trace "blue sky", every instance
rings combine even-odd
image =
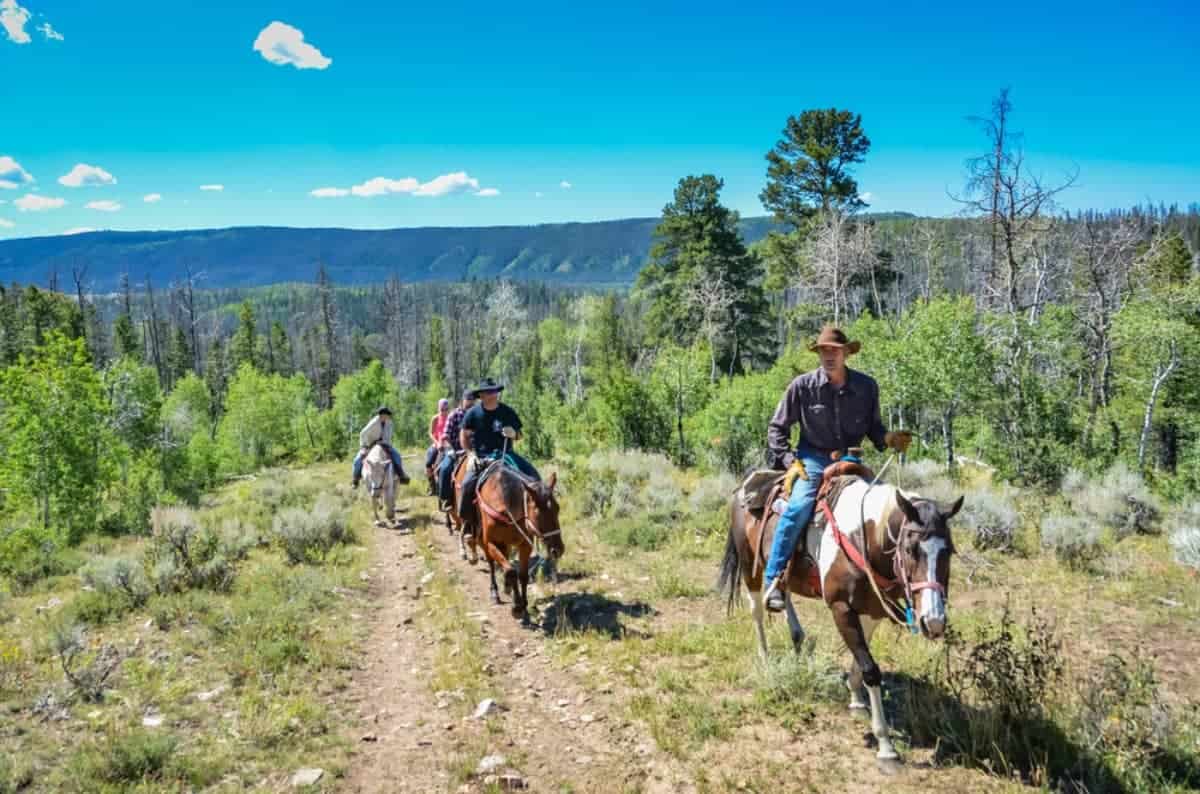
[[[657,215],[681,175],[710,172],[726,179],[725,202],[745,214],[760,214],[765,156],[789,116],[811,107],[837,106],[860,112],[874,146],[857,176],[874,209],[949,215],[958,209],[946,193],[962,186],[964,159],[981,148],[982,139],[965,117],[985,113],[996,90],[1009,85],[1029,162],[1049,180],[1078,167],[1078,185],[1062,197],[1067,207],[1118,207],[1148,200],[1181,203],[1200,201],[1200,3],[1005,3],[997,20],[993,8],[946,4],[760,2],[544,3],[263,2],[219,0],[198,5],[128,0],[118,6],[73,0],[0,0],[0,74],[4,75],[0,137],[0,238],[55,234],[78,228],[153,229],[251,225],[379,227],[518,224]],[[357,187],[369,196],[312,197],[314,189]],[[80,188],[59,183],[80,163],[103,170],[78,172]]]

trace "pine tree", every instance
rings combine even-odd
[[[271,326],[270,331],[268,348],[270,352],[270,371],[287,377],[291,376],[294,370],[293,352],[291,342],[282,323],[278,321],[274,321]]]
[[[863,162],[871,144],[862,127],[860,115],[830,107],[803,111],[799,117],[789,117],[782,137],[766,156],[768,163],[768,183],[760,195],[763,205],[773,211],[777,220],[798,228],[819,212],[839,211],[850,214],[866,205],[858,194],[858,184],[849,171],[853,165]]]
[[[118,357],[131,357],[138,360],[142,358],[141,346],[137,331],[129,314],[121,313],[115,320],[113,326],[113,342]]]
[[[187,332],[180,326],[174,326],[169,345],[166,364],[169,385],[174,385],[190,371],[193,365],[194,357],[191,349]]]
[[[256,344],[257,340],[255,312],[250,300],[245,300],[241,305],[239,312],[239,325],[230,343],[228,351],[228,367],[230,371],[235,371],[243,364],[247,364],[258,369],[258,362],[256,354]]]

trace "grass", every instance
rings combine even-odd
[[[313,564],[289,565],[278,545],[261,545],[259,538],[269,538],[276,509],[314,503],[319,494],[335,492],[341,469],[316,468],[297,472],[275,471],[252,482],[240,482],[208,496],[194,518],[214,531],[210,551],[229,561],[217,587],[206,586],[214,579],[200,573],[152,593],[126,562],[144,559],[154,539],[107,538],[85,541],[76,551],[90,589],[82,589],[85,579],[75,573],[50,577],[4,600],[8,620],[0,621],[0,696],[6,716],[0,731],[0,791],[174,791],[217,787],[223,791],[283,782],[299,766],[322,766],[331,785],[347,762],[349,746],[340,734],[349,707],[337,695],[349,682],[356,636],[349,614],[366,562],[365,550],[338,544]],[[104,646],[115,648],[122,660],[94,702],[88,702],[64,677],[49,631],[53,625],[83,627],[84,664]],[[148,714],[162,721],[158,727],[142,726]]]

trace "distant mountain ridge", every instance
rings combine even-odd
[[[50,273],[57,272],[61,284],[69,281],[73,267],[87,266],[87,279],[97,291],[115,290],[124,272],[136,283],[148,277],[161,286],[184,277],[187,269],[204,274],[204,288],[255,286],[286,281],[311,281],[320,260],[337,284],[381,283],[393,275],[407,281],[507,278],[581,284],[630,284],[646,261],[658,218],[634,218],[608,221],[469,228],[436,227],[371,230],[324,228],[255,227],[178,231],[100,232],[0,241],[0,282],[46,283]],[[740,228],[747,245],[765,237],[774,225],[770,217],[743,218]]]

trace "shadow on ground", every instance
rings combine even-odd
[[[543,632],[550,636],[573,632],[603,634],[614,640],[620,640],[628,636],[646,637],[645,633],[627,628],[622,621],[626,618],[639,618],[655,614],[655,610],[644,602],[623,602],[598,593],[583,592],[560,594],[548,599],[540,605],[544,615],[541,625]]]

